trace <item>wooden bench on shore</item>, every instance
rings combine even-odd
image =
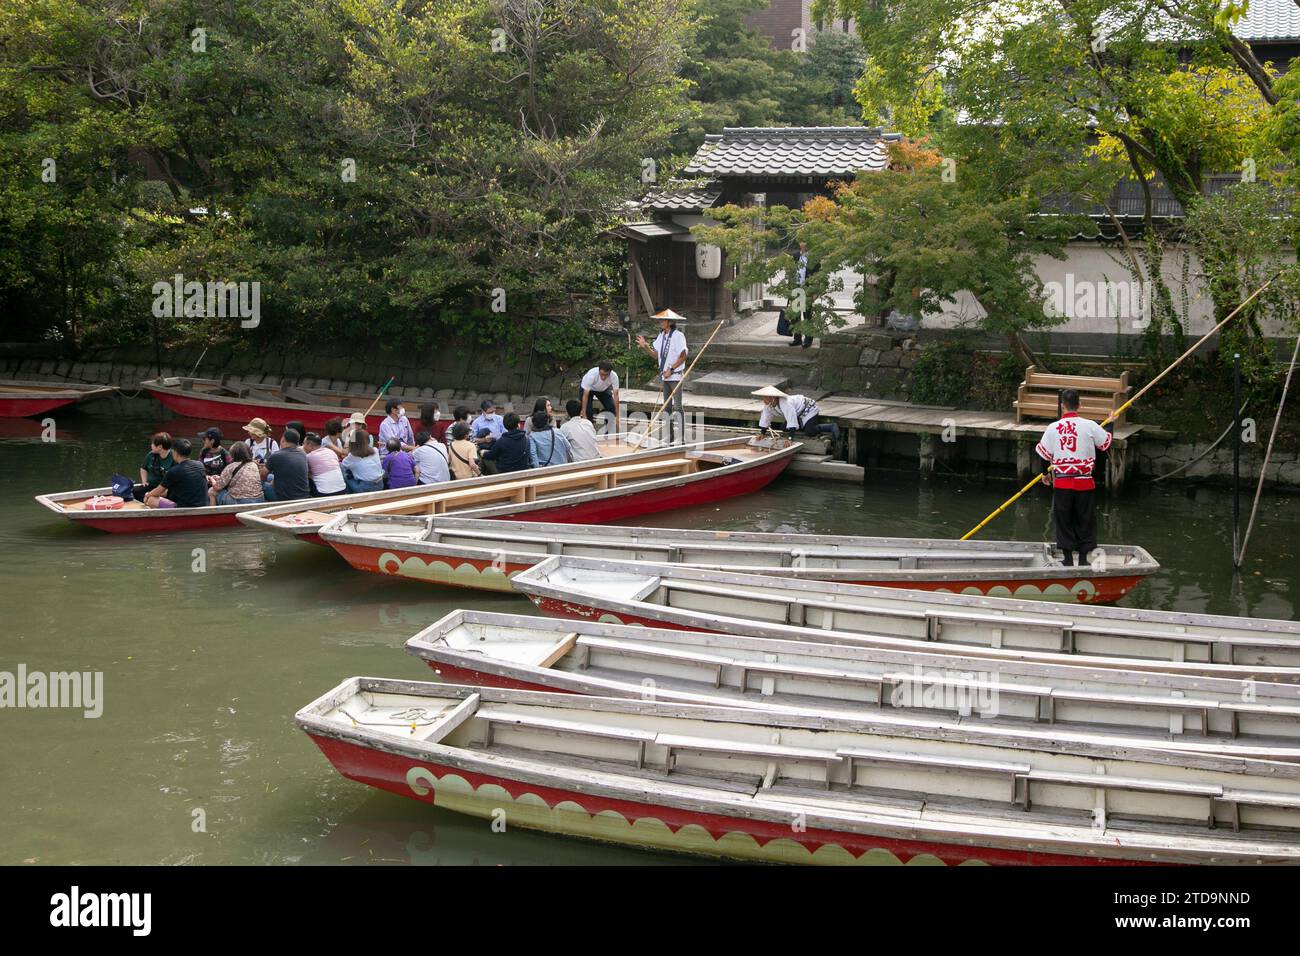
[[[1058,396],[1063,389],[1075,389],[1080,395],[1080,415],[1099,421],[1104,420],[1126,401],[1130,390],[1127,371],[1115,378],[1096,376],[1077,376],[1053,374],[1037,370],[1036,366],[1029,366],[1019,387],[1017,398],[1014,403],[1017,424],[1027,418],[1054,419],[1058,417]],[[1115,422],[1116,426],[1123,426],[1125,417],[1121,415]]]

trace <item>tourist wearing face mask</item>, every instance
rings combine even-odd
[[[386,404],[387,416],[379,427],[378,442],[382,458],[386,459],[389,440],[397,439],[401,451],[412,452],[416,446],[413,430],[400,400],[393,397]]]

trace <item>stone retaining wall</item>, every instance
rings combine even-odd
[[[914,335],[888,332],[877,328],[859,327],[829,334],[822,338],[819,353],[821,369],[819,387],[831,393],[860,395],[864,397],[905,401],[909,398],[912,385],[912,370],[920,353],[920,346]]]

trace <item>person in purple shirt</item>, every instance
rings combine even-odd
[[[411,452],[416,448],[412,427],[406,417],[400,399],[392,398],[386,404],[387,416],[381,424],[378,433],[378,442],[382,456],[386,461],[392,440],[398,440],[400,451]]]
[[[400,441],[394,437],[387,442],[387,456],[384,461],[385,486],[390,489],[412,487],[417,484],[417,478],[414,459],[408,451],[404,450]]]

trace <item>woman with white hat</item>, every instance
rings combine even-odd
[[[657,361],[657,367],[661,379],[665,404],[672,406],[666,409],[669,428],[669,443],[675,442],[674,414],[677,421],[682,423],[682,438],[684,442],[684,407],[682,390],[678,386],[683,376],[688,350],[684,334],[677,329],[677,320],[684,318],[668,308],[653,316],[660,321],[660,332],[652,344],[639,334],[636,340],[639,347]]]
[[[839,428],[834,422],[821,423],[819,408],[816,402],[802,395],[790,395],[773,386],[767,386],[751,393],[762,400],[763,406],[758,425],[760,429],[770,428],[774,416],[782,417],[788,434],[801,433],[811,438],[828,433],[834,443],[839,441]]]
[[[279,450],[280,446],[271,435],[269,425],[263,418],[254,418],[242,428],[249,436],[248,445],[254,461],[265,462],[273,454]]]

